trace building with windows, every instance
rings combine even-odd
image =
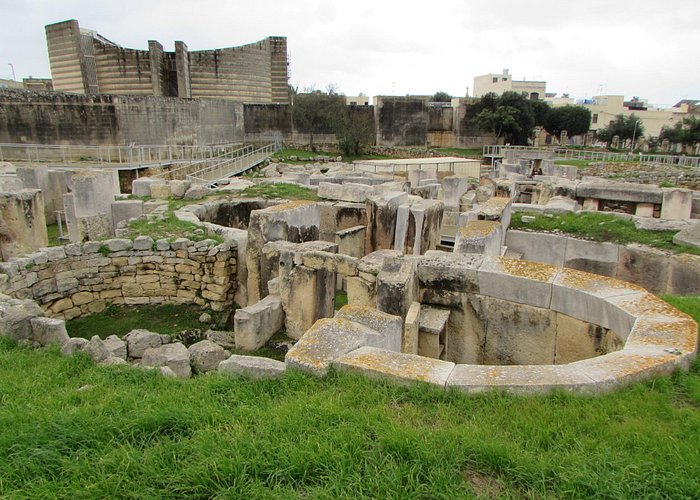
[[[513,80],[508,69],[504,69],[501,74],[488,74],[474,77],[474,86],[473,91],[474,97],[480,97],[490,92],[500,95],[507,91],[512,91],[520,93],[529,99],[534,100],[544,100],[546,93],[546,81],[541,81]]]
[[[287,42],[285,37],[269,37],[257,42],[245,45],[211,50],[190,51],[183,41],[175,41],[175,51],[165,51],[159,41],[149,40],[147,50],[124,48],[93,31],[79,27],[77,19],[46,25],[46,35],[54,90],[82,94],[148,95],[190,98],[220,98],[252,103],[289,103]]]

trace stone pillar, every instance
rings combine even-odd
[[[73,176],[73,192],[64,195],[64,209],[66,213],[66,222],[71,241],[77,242],[85,240],[95,240],[114,235],[112,207],[115,195],[115,190],[113,172],[92,171],[80,172]]]
[[[168,86],[167,69],[163,54],[163,46],[157,40],[148,40],[149,54],[149,59],[151,70],[152,91],[154,96],[161,96],[168,95],[167,90]]]
[[[0,193],[0,252],[4,260],[32,252],[48,245],[48,241],[44,211],[43,197],[41,191],[37,189],[24,189],[14,193]]]
[[[365,244],[365,254],[382,249],[390,249],[394,246],[398,207],[408,202],[408,194],[403,192],[387,192],[368,198],[366,204],[367,222],[368,220]]]
[[[583,210],[598,211],[599,209],[599,200],[595,198],[585,198],[583,204]]]
[[[177,79],[178,93],[177,97],[184,98],[192,98],[191,83],[191,78],[189,60],[189,54],[187,46],[183,41],[175,41],[176,57],[176,65]]]
[[[648,203],[637,203],[635,211],[635,215],[641,217],[653,217],[654,213],[654,204]],[[585,204],[584,207],[585,209]]]

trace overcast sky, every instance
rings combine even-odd
[[[109,0],[0,0],[0,78],[12,77],[11,62],[18,80],[29,75],[50,77],[44,25],[72,18],[116,43],[129,48],[146,49],[149,38],[159,40],[166,50],[174,50],[174,40],[183,40],[191,50],[219,48],[253,42],[270,35],[287,36],[291,63],[290,82],[302,89],[311,85],[324,89],[331,82],[347,95],[385,95],[432,94],[440,89],[458,97],[472,90],[474,76],[509,69],[515,80],[547,80],[547,92],[569,93],[578,99],[600,94],[619,94],[646,98],[653,104],[669,106],[684,98],[700,99],[700,0],[590,0],[586,1],[546,0],[531,2],[509,0],[355,1],[306,0],[206,1],[194,0]]]

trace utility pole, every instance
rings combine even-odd
[[[12,63],[8,63],[12,70],[13,81],[16,81],[16,79],[14,67]]]

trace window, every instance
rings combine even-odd
[[[539,93],[535,92],[531,92],[533,93],[530,93],[530,100],[538,100],[539,98]]]
[[[509,80],[507,79],[509,78],[502,78],[502,82],[503,80],[504,82]]]
[[[598,120],[598,114],[593,114],[592,117],[592,124],[597,124]]]
[[[492,83],[496,83],[498,82],[498,78],[497,77],[493,77],[492,79]]]

